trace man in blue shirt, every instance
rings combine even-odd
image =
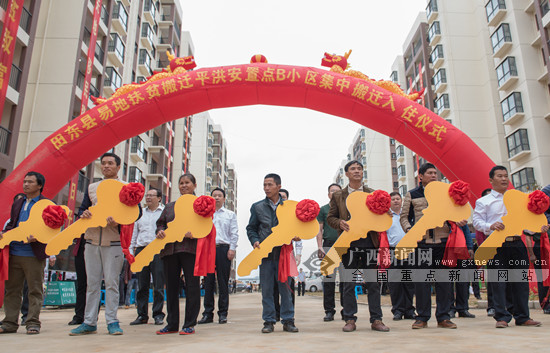
[[[18,321],[19,312],[21,307],[24,282],[26,279],[28,286],[29,310],[26,323],[27,334],[36,334],[40,333],[41,324],[39,318],[41,308],[43,300],[43,288],[44,268],[46,263],[45,244],[39,243],[30,233],[26,242],[11,242],[9,246],[9,278],[5,284],[5,296],[4,303],[5,317],[0,328],[0,333],[11,333],[16,332],[19,326]],[[10,221],[6,227],[6,231],[18,227],[20,222],[28,220],[31,209],[37,201],[44,198],[42,192],[45,182],[44,176],[36,172],[28,172],[23,181],[23,190],[26,197],[14,201],[11,210]]]

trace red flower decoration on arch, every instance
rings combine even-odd
[[[376,190],[371,194],[367,196],[366,200],[366,204],[369,210],[374,213],[380,215],[388,212],[390,208],[391,204],[391,198],[389,194],[385,191],[381,190]]]
[[[468,183],[461,181],[463,180],[459,180],[452,183],[449,188],[449,194],[450,196],[456,204],[462,206],[469,202],[469,198],[470,186]]]
[[[304,199],[299,202],[296,207],[295,214],[298,219],[303,222],[308,222],[314,220],[318,215],[320,211],[320,207],[316,201],[308,199]]]
[[[536,214],[541,214],[548,210],[550,204],[550,200],[548,196],[543,192],[539,190],[536,190],[528,195],[529,200],[527,206],[530,211]]]
[[[68,217],[65,211],[61,206],[55,205],[49,205],[43,210],[42,217],[45,224],[49,227],[53,229],[57,229],[61,227],[65,222]]]
[[[196,214],[206,218],[208,217],[212,217],[215,212],[215,199],[209,196],[206,196],[202,195],[204,196],[199,196],[193,203],[193,208]]]
[[[145,191],[143,184],[133,182],[135,183],[130,183],[123,186],[119,194],[119,198],[122,203],[128,206],[134,206],[138,205],[143,198]]]

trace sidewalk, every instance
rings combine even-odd
[[[216,323],[196,326],[196,334],[187,336],[173,335],[156,336],[154,332],[163,326],[148,325],[128,326],[137,316],[135,308],[119,310],[119,319],[124,332],[124,336],[108,336],[102,309],[97,334],[72,338],[67,334],[72,327],[66,325],[74,313],[72,309],[44,309],[41,314],[42,332],[35,336],[26,336],[24,327],[16,334],[0,335],[0,345],[2,352],[130,352],[209,352],[265,352],[269,351],[304,352],[357,352],[365,350],[383,352],[441,352],[510,351],[518,350],[546,351],[548,347],[547,334],[550,327],[550,315],[544,315],[540,309],[531,311],[531,318],[543,322],[543,326],[536,328],[515,327],[513,323],[506,329],[495,329],[495,319],[487,317],[484,309],[472,309],[475,319],[456,318],[457,330],[438,329],[434,317],[430,320],[428,329],[412,331],[412,320],[392,321],[390,306],[383,306],[385,322],[392,330],[388,333],[375,332],[370,329],[367,305],[359,305],[357,332],[342,333],[343,322],[339,320],[326,323],[322,321],[324,315],[321,297],[308,296],[296,298],[296,326],[300,329],[299,333],[282,332],[282,325],[277,324],[273,334],[262,334],[261,297],[259,293],[231,295],[230,300],[229,323],[223,326]],[[181,319],[183,323],[184,300],[181,300]]]

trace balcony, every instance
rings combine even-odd
[[[172,13],[164,13],[160,16],[160,20],[159,25],[165,27],[163,26],[167,26],[171,25],[174,17]]]
[[[513,45],[514,44],[510,41],[508,42],[503,42],[501,46],[493,53],[493,58],[503,58],[509,52]]]
[[[9,81],[9,86],[13,88],[14,90],[19,92],[21,77],[22,71],[19,67],[14,64],[12,64]]]
[[[523,112],[517,111],[515,112],[502,123],[505,125],[511,125],[517,122],[522,119],[525,115]]]
[[[149,164],[148,169],[149,173],[145,176],[148,181],[154,181],[162,178],[165,183],[164,176],[161,172],[161,167],[155,162],[153,162]]]
[[[117,2],[113,8],[112,17],[112,21],[111,25],[116,31],[124,36],[127,35],[128,21],[128,15],[126,10],[121,2]]]
[[[158,36],[157,47],[158,51],[164,51],[172,47],[172,45],[170,39],[168,35],[163,35],[159,37]]]
[[[432,62],[434,69],[438,69],[443,63],[444,61],[444,57],[443,48],[441,44],[438,44],[431,53],[430,56],[430,61]]]
[[[404,151],[404,147],[405,146],[401,145],[396,148],[396,160],[399,164],[400,163],[404,161],[405,154]]]
[[[436,0],[431,0],[426,8],[426,13],[428,21],[428,23],[430,23],[436,19],[438,15],[438,11],[437,2]]]
[[[124,53],[125,47],[119,35],[115,33],[111,33],[111,39],[108,46],[108,56],[112,63],[117,67],[122,67],[124,63]]]
[[[10,139],[11,135],[11,131],[5,128],[0,126],[0,153],[7,155],[8,154]]]
[[[145,161],[145,154],[144,143],[139,136],[136,136],[132,138],[131,142],[130,157],[132,161],[136,163]]]
[[[122,84],[122,79],[121,77],[116,70],[112,67],[107,67],[105,71],[104,87],[103,88],[105,96],[109,96],[113,94]]]
[[[518,76],[516,75],[514,76],[509,76],[505,79],[498,82],[502,82],[498,89],[503,92],[505,92],[509,90],[516,84],[518,80]]]
[[[150,51],[153,50],[154,44],[154,36],[153,31],[148,23],[143,23],[141,34],[141,41],[142,45]]]
[[[153,134],[153,137],[151,137],[150,146],[149,144],[148,151],[151,153],[161,153],[165,148],[160,141],[160,140],[157,135]]]
[[[101,66],[102,67],[104,62],[104,58],[105,54],[104,51],[101,46],[101,43],[96,43],[94,56],[97,61]]]
[[[485,5],[487,20],[489,26],[495,27],[499,24],[506,14],[506,5],[504,0],[491,0]]]
[[[147,21],[153,24],[153,23],[157,22],[155,20],[157,10],[152,0],[145,0],[143,12],[143,15],[146,20]]]
[[[24,6],[21,14],[19,26],[28,34],[29,34],[32,21],[32,15]]]
[[[429,29],[428,34],[428,42],[430,46],[434,46],[440,41],[441,37],[440,22],[435,20]]]
[[[138,64],[138,68],[143,75],[147,77],[151,75],[152,74],[151,63],[151,58],[150,56],[145,49],[140,49],[139,59]]]

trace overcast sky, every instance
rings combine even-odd
[[[373,79],[389,79],[392,64],[396,56],[402,54],[402,46],[419,12],[425,11],[427,0],[398,0],[316,1],[294,0],[264,1],[240,0],[230,1],[222,0],[196,1],[180,0],[183,8],[183,30],[190,32],[195,48],[195,59],[199,68],[248,63],[253,54],[264,54],[270,63],[315,67],[319,68],[324,52],[342,55],[349,49],[354,50],[348,61],[355,70],[359,70]],[[354,136],[360,126],[348,120],[305,109],[256,105],[255,106],[212,110],[210,114],[215,123],[221,125],[228,150],[228,161],[236,166],[238,184],[238,215],[240,235],[237,257],[239,263],[252,249],[247,237],[245,228],[248,222],[251,204],[265,197],[262,186],[264,176],[271,172],[281,174],[283,187],[289,190],[291,200],[314,199],[322,206],[328,202],[327,187],[332,182],[340,163],[345,157]],[[304,257],[309,256],[317,247],[315,239],[304,242]]]

